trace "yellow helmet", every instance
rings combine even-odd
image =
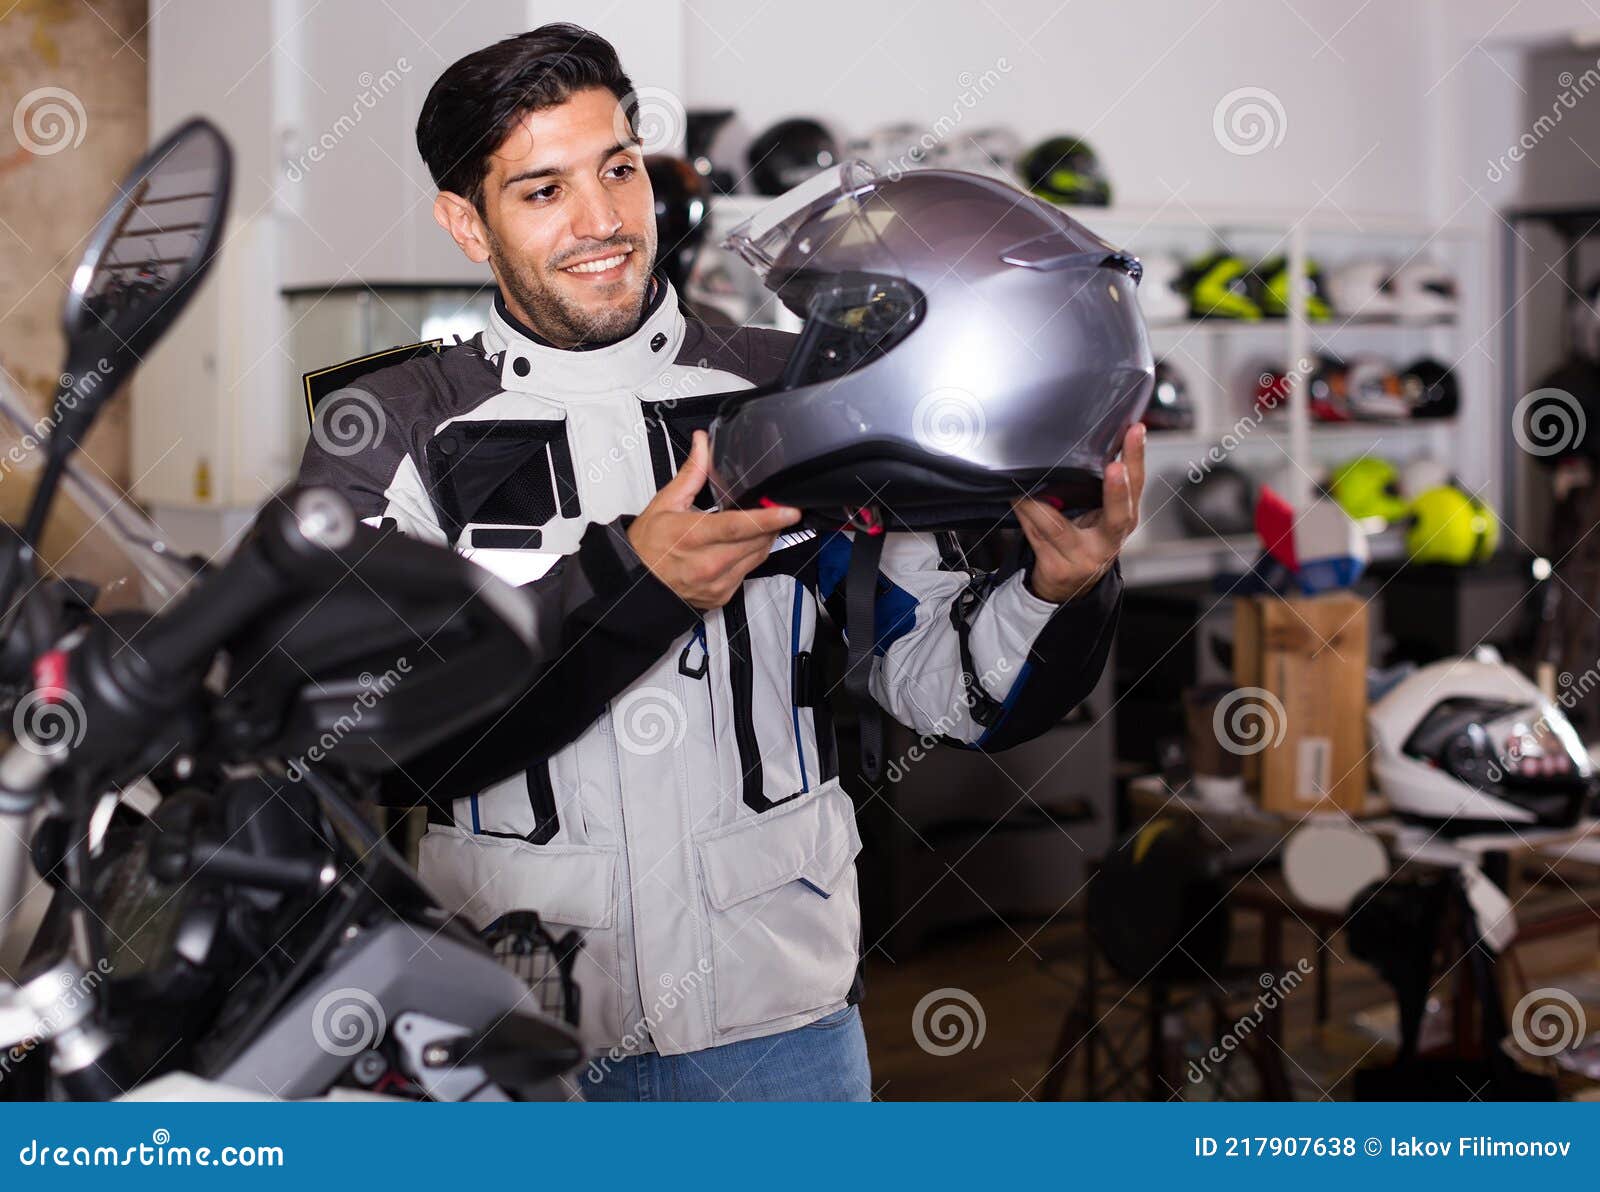
[[[1411,506],[1412,522],[1407,533],[1407,550],[1412,562],[1465,566],[1483,563],[1492,555],[1498,544],[1498,520],[1486,504],[1475,496],[1457,487],[1447,485],[1430,488],[1416,497]]]
[[[1350,517],[1359,521],[1378,517],[1390,523],[1402,520],[1408,511],[1408,503],[1400,496],[1400,472],[1392,462],[1375,457],[1368,456],[1345,462],[1334,469],[1327,484],[1328,492]]]

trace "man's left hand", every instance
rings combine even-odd
[[[1089,591],[1111,567],[1128,536],[1138,524],[1140,500],[1145,478],[1146,427],[1136,423],[1125,435],[1120,460],[1109,463],[1104,474],[1102,507],[1072,520],[1041,500],[1026,498],[1015,500],[1012,505],[1036,558],[1027,584],[1035,596],[1053,603],[1067,602]]]

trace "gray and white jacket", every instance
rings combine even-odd
[[[390,787],[399,800],[429,804],[430,827],[421,844],[421,873],[447,909],[484,926],[508,911],[533,908],[550,924],[583,932],[578,969],[585,1037],[596,1048],[682,1053],[798,1027],[840,1008],[852,997],[862,940],[854,859],[862,848],[851,801],[841,786],[826,695],[838,677],[820,675],[812,657],[831,621],[845,631],[842,586],[853,543],[848,532],[786,534],[725,607],[702,615],[681,602],[631,555],[622,529],[672,474],[723,394],[775,381],[794,338],[774,330],[715,328],[687,319],[663,281],[639,329],[623,340],[584,351],[555,350],[518,324],[499,302],[480,337],[365,377],[323,400],[299,479],[341,489],[365,520],[450,546],[537,592],[570,566],[584,566],[594,598],[567,613],[561,654],[495,723],[407,765]],[[1106,662],[1122,584],[1115,570],[1083,597],[1058,607],[1031,595],[1019,570],[1003,578],[967,572],[929,534],[890,534],[880,561],[871,695],[912,731],[978,749],[1003,749],[1044,731],[1090,692]],[[341,405],[360,409],[367,430],[358,450],[337,442]]]

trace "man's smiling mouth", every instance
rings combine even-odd
[[[616,253],[603,257],[591,259],[562,267],[562,271],[575,274],[592,274],[608,272],[621,266],[632,252],[632,248],[628,247]]]

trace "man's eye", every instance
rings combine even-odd
[[[619,163],[618,165],[611,167],[608,173],[612,175],[614,179],[621,181],[633,177],[637,171],[635,166],[630,163]]]
[[[528,201],[537,202],[546,202],[553,199],[558,191],[558,187],[554,185],[548,185],[534,190],[527,195]]]

